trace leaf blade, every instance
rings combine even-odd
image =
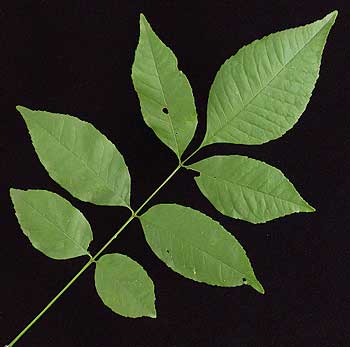
[[[200,176],[194,178],[201,191],[217,210],[227,216],[244,220],[255,224],[266,222],[270,220],[294,213],[301,212],[313,212],[316,210],[306,202],[299,194],[294,187],[281,171],[261,161],[238,155],[230,155],[226,156],[214,156],[200,161],[188,166],[187,168],[200,172]]]
[[[193,137],[197,124],[197,115],[193,97],[191,87],[185,75],[177,68],[177,59],[173,52],[160,40],[153,30],[142,13],[140,16],[140,39],[135,54],[135,60],[132,67],[132,78],[134,86],[139,98],[142,114],[146,123],[155,133],[160,140],[176,153],[179,159]]]
[[[207,131],[203,145],[219,142],[224,143],[249,144],[261,144],[277,138],[293,127],[307,106],[319,74],[322,52],[325,45],[327,36],[337,16],[336,10],[322,19],[305,26],[286,30],[272,34],[254,42],[240,49],[237,54],[228,59],[222,66],[216,76],[209,93],[207,117]]]
[[[173,270],[187,278],[208,284],[228,287],[248,284],[260,293],[264,293],[264,289],[256,277],[244,250],[237,240],[218,223],[200,212],[184,206],[173,204],[161,204],[152,207],[140,217],[146,240],[155,254]]]
[[[114,312],[126,317],[135,318],[145,316],[156,318],[154,287],[153,282],[142,267],[136,262],[130,258],[124,255],[115,253],[116,254],[108,254],[103,256],[97,261],[95,275],[95,284],[97,292],[104,304]]]
[[[43,190],[26,190],[26,191],[10,188],[10,195],[15,208],[17,218],[25,235],[26,235],[34,247],[49,257],[55,259],[67,259],[89,254],[87,250],[89,245],[93,238],[91,228],[83,214],[66,200],[55,193]]]
[[[130,176],[123,157],[113,144],[108,139],[89,123],[72,116],[42,111],[34,111],[18,105],[16,109],[20,112],[26,123],[36,152],[41,162],[53,180],[54,180],[75,197],[81,200],[99,205],[113,205],[130,207]]]

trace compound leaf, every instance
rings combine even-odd
[[[129,207],[130,203],[130,178],[128,169],[121,154],[108,139],[89,123],[72,116],[41,111],[34,111],[18,105],[17,109],[23,117],[29,130],[34,147],[42,164],[54,180],[78,199],[100,205],[116,205]]]
[[[173,270],[188,278],[209,284],[227,287],[238,286],[244,284],[248,284],[260,293],[264,293],[264,289],[255,276],[246,253],[238,241],[217,222],[204,214],[191,208],[173,204],[160,204],[151,208],[140,217],[146,239],[154,253]]]
[[[275,33],[255,41],[239,50],[237,54],[228,59],[219,70],[212,85],[209,95],[207,114],[207,130],[203,145],[219,142],[241,144],[261,144],[280,137],[295,124],[307,106],[319,74],[322,52],[329,32],[336,19],[337,11],[334,11],[322,19],[308,25]]]
[[[144,16],[141,13],[140,20],[140,37],[138,46],[136,50],[134,63],[132,69],[132,78],[134,86],[139,98],[143,117],[147,125],[153,130],[160,140],[176,153],[179,159],[193,137],[197,123],[197,115],[193,97],[191,87],[185,75],[178,69],[176,56],[157,36],[154,32]]]
[[[97,262],[95,274],[95,284],[97,292],[106,306],[116,313],[126,317],[135,318],[145,316],[156,318],[154,287],[153,282],[142,267],[138,263],[126,256],[121,254],[108,254],[101,257]]]
[[[235,155],[227,156],[214,156],[200,161],[187,167],[200,172],[200,176],[195,177],[196,182],[201,191],[214,206],[218,210],[225,215],[255,223],[262,223],[283,216],[297,212],[311,212],[315,211],[299,194],[289,180],[285,177],[281,171],[263,162],[243,156]]]
[[[34,247],[49,257],[56,259],[65,259],[77,257],[83,255],[88,255],[87,249],[93,237],[90,226],[83,214],[66,200],[55,193],[43,190],[28,190],[10,189],[10,193],[15,209],[18,220],[25,235],[27,236]]]

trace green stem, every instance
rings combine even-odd
[[[200,151],[200,148],[201,150],[204,146],[202,143],[195,151],[190,154],[187,158],[183,160],[180,164],[182,166],[199,151]]]
[[[144,202],[136,211],[135,214],[135,218],[138,214],[147,203],[159,192],[162,188],[176,173],[182,166],[182,163],[180,163],[176,168],[163,182],[146,200]]]
[[[128,219],[117,231],[106,243],[93,257],[88,253],[90,259],[83,267],[66,285],[42,310],[6,347],[12,347],[44,314],[67,290],[82,274],[103,252],[113,241],[126,227],[134,218],[138,217],[138,214],[147,203],[159,192],[184,164],[188,160],[201,149],[201,146],[196,150],[188,157],[177,166],[174,170],[163,182],[142,204],[135,212],[130,208],[129,208],[132,214]]]
[[[90,259],[84,266],[67,284],[44,308],[25,328],[12,340],[8,346],[9,347],[11,347],[29,330],[45,313],[60,297],[76,280],[91,264],[92,263],[92,259]]]

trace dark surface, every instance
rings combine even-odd
[[[202,150],[195,158],[203,158],[212,153],[248,155],[280,168],[309,202],[318,209],[316,214],[297,214],[262,225],[255,225],[222,217],[199,192],[189,172],[181,172],[154,198],[153,202],[176,202],[199,209],[219,221],[238,238],[247,251],[258,277],[265,287],[266,295],[260,295],[249,287],[227,288],[212,287],[190,281],[172,272],[151,253],[137,222],[133,222],[110,247],[108,251],[125,253],[142,264],[154,281],[156,288],[158,319],[127,319],[114,314],[104,306],[95,292],[92,267],[79,280],[16,346],[30,347],[163,346],[350,346],[348,319],[350,303],[348,297],[349,257],[349,124],[350,95],[349,60],[349,7],[335,1],[185,1],[42,1],[3,2],[0,11],[0,70],[1,120],[0,127],[1,181],[0,255],[1,271],[0,300],[0,347],[10,341],[85,263],[85,259],[53,261],[34,249],[19,228],[8,194],[8,187],[49,189],[68,199],[86,215],[95,231],[91,250],[94,254],[128,217],[127,209],[95,206],[77,200],[51,180],[37,158],[22,119],[15,109],[16,104],[74,115],[92,123],[112,140],[123,154],[132,176],[132,205],[137,208],[177,164],[175,155],[158,140],[142,119],[136,94],[133,90],[130,73],[138,37],[138,14],[143,12],[163,41],[171,47],[179,59],[179,66],[190,78],[201,123],[188,152],[196,148],[204,135],[206,100],[211,83],[220,65],[243,45],[266,34],[314,21],[337,7],[340,12],[325,49],[320,77],[310,103],[298,124],[282,138],[260,146],[213,145]]]

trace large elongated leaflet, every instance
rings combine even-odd
[[[41,162],[54,180],[78,199],[100,205],[109,205],[130,206],[130,178],[128,169],[121,154],[116,148],[114,144],[89,123],[72,116],[41,111],[33,111],[27,108],[19,106],[17,108],[23,117],[29,130],[34,147]]]
[[[66,200],[55,193],[43,190],[27,190],[11,189],[10,193],[15,209],[18,220],[24,233],[29,239],[33,246],[49,257],[56,259],[66,259],[88,254],[87,249],[93,237],[91,229],[88,222],[80,211],[74,207]]]
[[[259,292],[264,293],[264,289],[256,278],[246,253],[238,241],[217,222],[204,214],[191,208],[173,204],[161,204],[152,207],[140,217],[146,239],[155,254],[172,269],[187,278],[213,285],[228,287],[248,284]]]
[[[329,32],[337,16],[336,10],[322,19],[308,25],[275,33],[255,41],[239,50],[237,54],[228,59],[219,70],[210,89],[207,112],[207,131],[202,145],[220,142],[243,144],[260,144],[280,137],[295,124],[307,106],[319,74],[322,52]]]
[[[311,212],[315,211],[299,194],[289,180],[285,177],[281,171],[263,162],[243,156],[235,155],[227,156],[214,156],[200,161],[188,166],[189,168],[200,172],[200,176],[195,178],[197,184],[201,191],[215,207],[222,213],[228,216],[245,220],[254,223],[261,223],[286,215],[297,212]]]
[[[103,256],[97,261],[95,275],[95,285],[98,293],[105,305],[115,312],[123,316],[135,318],[145,316],[156,318],[154,287],[153,283],[143,268],[138,263],[126,256],[121,254],[108,254]]]
[[[141,13],[140,20],[140,39],[136,50],[134,63],[132,69],[132,78],[134,86],[139,98],[143,117],[147,125],[151,127],[160,140],[173,150],[179,158],[184,151],[194,135],[197,123],[197,115],[193,97],[191,87],[185,75],[178,69],[176,56],[157,36],[154,32],[144,16]]]

